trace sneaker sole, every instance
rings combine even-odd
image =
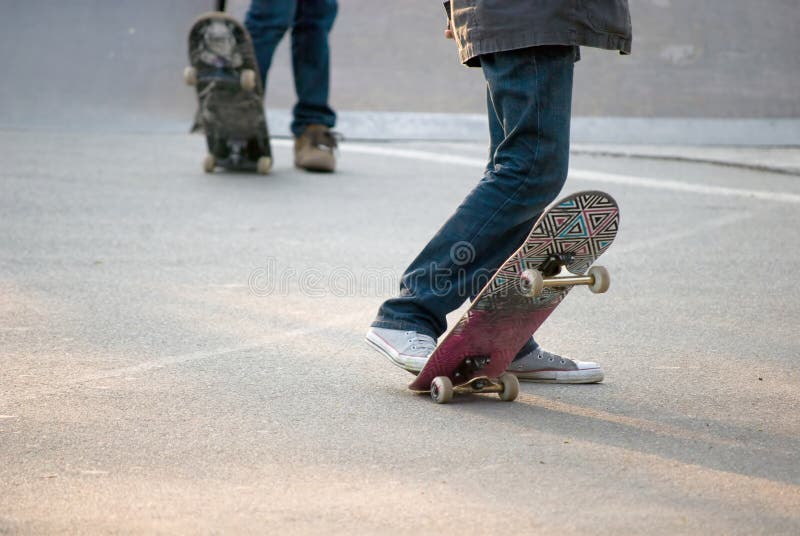
[[[604,372],[600,367],[594,369],[590,369],[570,371],[551,371],[523,372],[507,371],[515,374],[520,381],[546,383],[580,384],[601,382],[604,378]]]
[[[295,159],[295,167],[309,171],[325,173],[331,173],[335,171],[335,157],[327,155],[314,155],[299,159]]]
[[[394,365],[415,375],[418,375],[424,365],[424,361],[421,366],[417,363],[408,363],[386,350],[381,343],[372,339],[370,333],[365,337],[365,341],[378,352],[389,360]]]

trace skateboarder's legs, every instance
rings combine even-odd
[[[271,65],[275,49],[288,29],[292,28],[292,56],[295,86],[298,101],[294,109],[294,120],[291,128],[296,137],[301,135],[308,124],[320,124],[330,127],[334,126],[336,115],[328,105],[329,89],[329,55],[328,36],[337,13],[337,4],[335,0],[253,0],[245,18],[245,24],[253,40],[260,71],[266,88],[267,74]]]
[[[262,81],[266,87],[267,74],[270,68],[275,51],[280,41],[288,29],[292,26],[297,0],[253,0],[245,17],[244,23],[253,41]]]
[[[307,125],[318,124],[331,128],[335,125],[336,115],[329,105],[330,57],[328,38],[337,13],[337,3],[333,0],[301,0],[298,5],[292,32],[292,57],[295,87],[298,101],[293,110],[294,119],[291,128],[295,136],[301,135]]]
[[[548,46],[516,50],[481,56],[482,68],[487,84],[492,152],[484,177],[407,269],[401,281],[399,297],[388,300],[381,306],[373,327],[415,331],[437,338],[446,330],[446,314],[456,309],[469,297],[473,296],[510,254],[520,246],[535,220],[560,191],[567,176],[573,69],[577,51],[574,47]]]

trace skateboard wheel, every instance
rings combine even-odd
[[[187,85],[192,86],[197,85],[197,72],[195,68],[191,67],[186,67],[183,74],[184,80]]]
[[[264,175],[269,174],[272,165],[272,161],[271,157],[267,156],[263,156],[258,159],[257,164],[257,172]]]
[[[439,404],[443,404],[449,402],[453,396],[453,388],[452,381],[446,376],[438,376],[432,381],[430,393],[433,401]]]
[[[244,69],[240,75],[240,84],[242,88],[247,91],[253,91],[256,87],[256,74],[254,70],[250,69]]]
[[[211,173],[214,171],[216,164],[215,157],[209,153],[205,158],[203,162],[203,170],[207,173]]]
[[[505,372],[498,379],[503,387],[503,391],[499,395],[500,399],[504,401],[514,401],[517,397],[519,393],[519,379],[513,374]]]
[[[544,283],[542,275],[538,270],[524,270],[520,275],[519,285],[523,295],[530,297],[537,297],[542,294]]]
[[[603,293],[608,290],[610,283],[610,275],[607,269],[602,266],[592,266],[588,271],[588,275],[592,277],[594,281],[589,287],[590,291],[594,293]]]

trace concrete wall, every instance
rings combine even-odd
[[[191,94],[182,84],[181,74],[186,61],[186,33],[193,19],[205,6],[196,1],[122,0],[40,0],[4,1],[0,24],[0,125],[31,126],[103,127],[146,128],[164,120],[187,122],[192,112]]]
[[[624,58],[610,52],[586,49],[576,71],[574,110],[577,116],[754,118],[800,118],[800,0],[630,0],[634,30],[634,53]],[[340,0],[340,14],[333,34],[334,74],[333,101],[342,109],[444,112],[483,112],[485,104],[480,75],[458,65],[453,42],[442,39],[444,18],[440,3],[435,0],[405,0],[391,3],[368,0]],[[272,75],[271,102],[279,108],[293,103],[286,47],[284,47]],[[244,11],[245,0],[232,4]]]
[[[800,0],[631,0],[631,7],[634,26],[634,53],[628,58],[615,58],[587,49],[584,64],[578,70],[576,93],[577,112],[581,115],[661,117],[770,118],[800,117],[800,40],[797,33],[800,22]]]

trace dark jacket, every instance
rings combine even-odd
[[[451,27],[454,31],[461,61],[468,65],[479,65],[479,55],[497,52],[543,45],[568,45],[587,46],[620,51],[623,55],[631,52],[632,31],[627,0],[452,0],[450,8],[452,15]]]

